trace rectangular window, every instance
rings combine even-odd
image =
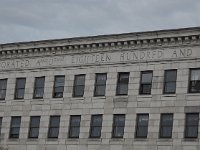
[[[60,121],[60,116],[50,116],[49,127],[48,134],[48,138],[58,138],[59,133]]]
[[[26,78],[17,78],[16,80],[15,95],[15,99],[24,99],[25,87],[26,82]]]
[[[43,98],[44,90],[45,77],[36,77],[35,79],[34,94],[33,98]]]
[[[30,119],[29,135],[29,138],[38,138],[39,134],[40,120],[40,116],[32,116]]]
[[[79,115],[72,115],[74,116],[70,116],[70,120],[69,133],[69,138],[79,138],[80,128],[81,116]]]
[[[187,114],[186,115],[185,130],[185,138],[196,138],[198,137],[198,133],[199,117],[199,113],[189,113]]]
[[[164,85],[164,89],[163,93],[166,94],[174,94],[176,91],[176,84],[177,74],[177,70],[166,70],[165,73]]]
[[[91,120],[90,134],[90,138],[100,138],[101,136],[102,121],[102,115],[92,115]]]
[[[128,95],[128,91],[129,77],[129,72],[121,72],[123,73],[118,73],[118,75],[117,88],[116,95]]]
[[[190,72],[189,87],[189,91],[188,89],[189,93],[199,93],[200,91],[200,69],[191,69]]]
[[[147,138],[148,130],[149,115],[147,114],[139,114],[137,115],[136,130],[136,138]]]
[[[83,97],[84,93],[85,83],[85,75],[83,74],[81,75],[75,75],[74,85],[73,90],[73,97]]]
[[[0,138],[1,136],[2,123],[3,118],[1,116],[0,119]]]
[[[141,71],[141,75],[140,88],[140,94],[151,94],[152,80],[153,72],[151,71],[143,71],[142,73]]]
[[[65,76],[55,76],[54,87],[53,97],[56,98],[62,98],[63,96],[64,87],[65,81]]]
[[[160,138],[171,138],[172,136],[173,122],[173,114],[161,114],[160,127]]]
[[[6,95],[7,83],[7,79],[0,79],[0,100],[5,100]]]
[[[105,96],[106,82],[107,78],[107,74],[105,73],[100,73],[96,74],[95,88],[94,95],[95,96]]]
[[[125,115],[123,114],[118,114],[120,115],[117,114],[113,116],[113,125],[112,138],[123,138],[124,133],[125,119]]]
[[[10,136],[8,137],[13,138],[19,138],[20,128],[21,121],[21,117],[19,116],[14,116],[16,117],[12,117],[11,120],[10,132]]]

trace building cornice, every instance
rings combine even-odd
[[[49,40],[30,42],[22,42],[16,43],[0,44],[0,57],[16,56],[16,57],[33,55],[45,55],[69,53],[70,54],[76,53],[95,52],[113,50],[133,49],[152,48],[163,47],[180,46],[200,44],[200,27],[193,28],[178,29],[170,30],[153,31],[145,32],[127,33],[123,34],[105,35],[86,37],[81,37],[64,39],[56,40]]]

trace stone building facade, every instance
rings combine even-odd
[[[57,40],[47,40],[43,41],[0,44],[0,125],[1,132],[0,145],[11,150],[200,150],[200,145],[199,132],[200,92],[200,27],[191,28],[143,32],[85,37],[72,38]]]

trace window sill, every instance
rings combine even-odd
[[[138,95],[137,98],[152,98],[152,95]]]
[[[0,103],[6,103],[6,100],[0,100]]]
[[[198,142],[200,140],[197,138],[185,138],[181,141],[186,142]]]
[[[185,95],[190,96],[200,96],[200,93],[188,93]]]
[[[91,99],[105,99],[107,97],[105,96],[96,96]]]
[[[115,98],[128,98],[128,95],[116,95]]]
[[[176,94],[163,94],[162,97],[176,97]]]
[[[11,102],[24,102],[26,100],[24,99],[15,99]]]
[[[82,97],[72,97],[71,100],[84,100],[86,98]]]

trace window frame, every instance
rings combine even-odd
[[[187,139],[197,139],[198,138],[199,124],[199,113],[186,113],[185,116],[185,123],[184,138]],[[188,124],[190,125],[186,124],[189,123],[187,121],[188,115],[197,115],[198,116],[198,120],[197,125],[192,125]],[[196,127],[197,131],[197,135],[195,136],[188,136],[188,127]]]
[[[193,80],[192,80],[191,79],[192,75],[192,71],[195,70],[200,70],[200,68],[191,68],[189,69],[189,73],[188,86],[188,93],[196,93],[200,93],[200,89],[199,92],[197,91],[198,92],[193,91],[195,92],[191,91],[191,86],[192,88],[191,83]],[[200,80],[194,80],[195,81],[200,81]]]
[[[174,117],[173,113],[162,113],[160,116],[160,123],[159,134],[159,138],[164,138],[162,139],[167,138],[169,139],[170,138],[172,138],[173,131],[172,133],[173,129],[173,121]],[[172,124],[170,125],[164,125],[162,121],[163,121],[163,116],[167,116],[167,115],[171,117],[172,117]],[[164,135],[162,131],[164,128],[171,128],[170,136],[168,136]]]
[[[129,85],[130,72],[118,72],[117,80],[116,91],[116,96],[119,96],[128,95]],[[128,83],[125,84],[120,82],[121,77],[120,79],[120,77],[123,75],[128,75]],[[121,85],[126,85],[127,86],[127,90],[126,93],[122,93],[121,95],[120,89],[119,91]]]
[[[55,76],[54,77],[54,81],[53,92],[53,96],[51,97],[56,98],[63,98],[64,89],[65,85],[65,75],[57,75]],[[64,79],[63,86],[60,86],[56,87],[56,78],[60,78],[58,77],[63,77]],[[56,90],[54,89],[60,87],[58,88],[62,87],[63,88],[62,95],[60,96],[56,96],[56,93],[62,93],[60,92],[55,92]]]
[[[15,87],[15,93],[14,98],[15,100],[19,100],[24,99],[25,94],[26,82],[26,78],[24,77],[20,77],[22,78],[16,78]],[[23,80],[21,79],[25,80],[24,83],[24,88],[20,88],[16,87],[18,86],[18,80]],[[17,97],[17,94],[18,90],[24,90],[24,93],[22,98]]]
[[[72,97],[77,98],[75,97],[79,98],[77,97],[83,97],[85,93],[85,84],[86,78],[86,74],[77,74],[79,75],[74,75],[74,81],[73,88],[73,92]],[[82,85],[76,85],[77,78],[81,76],[84,76],[84,84]],[[83,87],[82,90],[83,90],[82,93],[83,91],[82,95],[76,95],[76,87]]]
[[[2,129],[3,117],[0,117],[0,140],[1,138],[1,133]]]
[[[28,138],[33,139],[37,139],[39,136],[40,122],[41,117],[39,116],[30,116],[29,126],[28,137]],[[32,126],[32,122],[33,120],[32,119],[34,118],[38,118],[39,120],[39,124],[35,126]],[[31,133],[33,132],[31,130],[33,129],[38,129],[36,138],[34,135],[33,137]]]
[[[96,115],[91,115],[91,119],[90,126],[89,138],[100,138],[101,136],[102,125],[103,119],[103,115],[102,114],[98,114]],[[95,126],[97,125],[93,125],[93,119],[96,117],[101,117],[101,125]],[[92,134],[94,130],[94,128],[97,128],[95,127],[100,128],[100,135],[97,135],[95,136]]]
[[[136,122],[135,131],[135,138],[140,139],[146,139],[148,136],[148,130],[149,126],[148,128],[149,124],[149,114],[148,113],[144,113],[144,115],[142,112],[141,114],[137,114]],[[148,120],[147,125],[143,126],[140,125],[140,126],[139,125],[139,117],[142,116],[148,116]],[[141,127],[146,128],[146,132],[145,136],[140,136],[138,135],[139,131],[139,126],[140,128]]]
[[[107,73],[96,73],[95,75],[95,79],[94,92],[94,97],[98,97],[105,96],[106,92],[106,87],[107,77]],[[98,84],[97,81],[98,76],[102,76],[100,75],[105,75],[105,77],[106,79],[104,84]],[[103,86],[104,88],[104,94],[103,95],[99,94],[97,94],[98,92],[97,91],[97,87],[100,87],[98,86]]]
[[[68,138],[70,138],[74,139],[79,138],[80,134],[81,120],[81,115],[70,115],[70,119],[68,133]],[[72,127],[72,118],[74,117],[79,117],[79,125],[74,125],[76,126],[73,125]],[[78,128],[79,129],[79,133],[78,136],[72,136],[72,128]]]
[[[176,89],[177,77],[177,69],[169,69],[171,70],[165,70],[164,73],[164,79],[163,90],[163,94],[175,94],[176,93]],[[174,81],[167,81],[169,82],[166,81],[167,73],[169,71],[176,71],[176,80]],[[175,83],[175,91],[173,92],[167,92],[166,93],[165,88],[167,84],[168,83]]]
[[[53,115],[49,117],[49,121],[48,132],[48,138],[53,139],[57,139],[59,137],[60,127],[60,117],[61,119],[60,115]],[[59,119],[59,121],[58,126],[53,126],[51,125],[52,119],[52,118],[56,118],[57,116]],[[50,134],[51,130],[52,129],[56,129],[54,128],[58,129],[58,133],[57,136],[53,136]]]
[[[140,76],[140,80],[139,91],[139,95],[151,95],[152,88],[153,78],[153,70],[149,70],[145,71],[141,71]],[[142,83],[142,76],[143,74],[147,74],[150,73],[152,74],[152,76],[150,84],[144,83],[146,84]],[[150,85],[150,92],[148,93],[141,92],[143,91],[143,85]]]
[[[0,97],[0,100],[5,100],[6,96],[7,88],[7,84],[8,78],[2,78],[4,79],[0,79],[0,82],[4,80],[5,80],[6,84],[5,89],[0,89],[0,94],[1,92],[1,91],[5,91],[5,94],[3,98]]]
[[[19,136],[20,136],[20,128],[21,128],[21,116],[13,116],[11,117],[11,122],[10,122],[10,131],[9,131],[9,137],[10,139],[19,139]],[[20,119],[20,121],[19,121],[20,123],[18,124],[18,126],[15,126],[13,127],[13,119],[16,118]],[[14,134],[12,133],[12,129],[16,128],[15,129],[17,128],[18,129],[18,134]],[[14,137],[15,135],[18,135],[16,137]],[[14,135],[14,136],[13,135]]]
[[[34,86],[33,95],[33,99],[43,99],[44,95],[45,82],[45,76],[40,76],[42,77],[35,77]],[[44,80],[43,87],[37,87],[36,84],[36,80],[41,78],[44,78]],[[43,93],[41,97],[37,96],[36,95],[36,90],[39,89],[43,89]]]
[[[115,114],[113,115],[113,119],[112,132],[112,138],[123,138],[124,136],[124,132],[126,119],[126,115],[124,114]],[[124,125],[122,126],[118,126],[116,123],[116,119],[115,121],[116,117],[120,116],[125,117],[123,118],[124,120]],[[121,136],[117,136],[116,128],[118,127],[122,127],[123,129],[123,135]]]

